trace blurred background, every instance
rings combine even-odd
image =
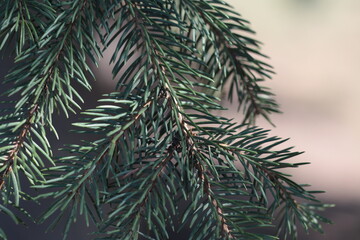
[[[342,239],[360,239],[360,92],[360,0],[278,0],[274,1],[264,0],[228,0],[244,18],[251,22],[252,29],[257,31],[256,38],[263,43],[262,52],[271,57],[268,61],[274,68],[276,74],[267,84],[277,96],[277,100],[280,104],[283,114],[271,116],[276,128],[261,119],[257,124],[265,128],[273,129],[272,134],[292,138],[286,143],[306,152],[295,160],[312,163],[293,170],[292,173],[297,181],[311,184],[313,189],[325,190],[327,192],[318,196],[325,202],[336,203],[336,207],[327,210],[324,215],[332,219],[336,224],[324,226],[325,236],[313,232],[309,235],[303,235],[300,239],[318,240],[323,239],[335,240]],[[227,103],[226,107],[230,109],[226,116],[236,117],[237,106]]]
[[[299,240],[317,240],[360,239],[360,160],[360,82],[360,8],[360,0],[228,0],[244,18],[250,21],[252,29],[257,32],[255,38],[263,42],[262,52],[271,57],[267,62],[273,66],[276,73],[271,80],[266,83],[275,93],[284,113],[272,116],[275,128],[261,118],[257,124],[263,128],[272,129],[271,134],[291,138],[286,144],[296,146],[295,150],[306,151],[295,160],[302,162],[311,162],[311,164],[295,169],[291,172],[297,181],[311,184],[313,189],[327,191],[318,197],[326,203],[336,203],[336,207],[327,210],[324,215],[333,220],[336,224],[324,226],[325,231],[324,235],[313,232],[301,235]],[[35,238],[39,240],[60,239],[61,227],[52,233],[44,234],[44,226],[31,225],[27,228],[15,226],[11,222],[0,220],[1,226],[7,225],[6,229],[10,240],[30,240]],[[111,67],[108,66],[109,56],[105,57],[96,73],[98,79],[94,87],[95,93],[83,93],[85,99],[90,105],[83,108],[93,107],[100,94],[112,91],[114,83],[111,79]],[[79,223],[71,229],[70,240],[88,240],[88,231],[80,219]],[[61,126],[61,142],[56,143],[54,147],[60,147],[63,142],[74,142],[73,136],[67,133],[72,119],[66,122],[59,118],[57,126]],[[229,110],[224,115],[242,120],[237,111],[237,104],[223,103]],[[0,78],[2,78],[10,68],[9,59],[0,59]],[[33,211],[41,211],[42,207],[33,206]]]

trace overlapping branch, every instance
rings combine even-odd
[[[14,203],[17,207],[22,193],[19,173],[22,172],[32,184],[45,179],[42,170],[48,163],[53,164],[52,150],[46,136],[48,130],[57,133],[52,123],[52,112],[62,109],[67,116],[69,111],[74,111],[72,106],[79,107],[76,100],[81,98],[73,86],[79,83],[90,89],[85,72],[89,70],[86,62],[87,54],[91,54],[92,60],[99,53],[95,37],[91,31],[93,24],[84,25],[90,21],[87,7],[92,4],[87,1],[75,1],[66,5],[45,1],[21,0],[17,1],[4,1],[0,6],[1,17],[0,26],[0,49],[10,44],[8,40],[15,40],[16,44],[15,53],[15,68],[8,74],[3,83],[9,89],[2,94],[18,98],[16,102],[2,102],[7,113],[1,116],[0,121],[1,125],[0,130],[0,159],[1,163],[0,178],[0,187],[5,205]],[[85,43],[87,47],[79,51],[79,46]]]
[[[253,123],[258,114],[268,118],[269,113],[279,111],[271,93],[259,83],[269,77],[269,66],[255,57],[263,56],[258,49],[258,42],[245,35],[252,32],[240,17],[223,1],[161,1],[149,0],[81,1],[77,0],[65,6],[55,5],[59,15],[45,28],[37,44],[18,55],[19,66],[8,78],[17,85],[10,92],[25,94],[17,104],[18,113],[9,116],[6,121],[16,120],[15,128],[10,122],[8,130],[15,129],[16,137],[7,140],[14,144],[6,148],[5,176],[16,166],[17,155],[24,172],[31,176],[44,166],[39,156],[52,157],[43,125],[52,128],[51,115],[56,107],[64,110],[65,115],[77,104],[73,98],[80,98],[72,84],[73,79],[90,89],[85,73],[89,69],[85,58],[95,59],[101,55],[93,32],[98,32],[105,51],[114,42],[116,46],[111,61],[114,62],[113,75],[118,82],[116,92],[104,96],[97,108],[86,111],[82,122],[75,123],[79,134],[92,133],[98,136],[97,140],[67,147],[67,155],[56,162],[59,165],[46,169],[47,180],[35,187],[52,190],[39,197],[53,197],[56,201],[40,219],[40,223],[56,213],[55,225],[62,217],[66,218],[65,238],[78,213],[84,215],[87,222],[93,221],[99,226],[99,239],[137,239],[141,236],[151,239],[169,239],[169,228],[176,229],[178,224],[190,228],[189,239],[262,239],[266,237],[253,231],[254,227],[270,227],[276,210],[283,206],[290,211],[280,214],[281,226],[294,226],[288,222],[297,219],[306,227],[321,228],[314,220],[323,220],[309,208],[295,202],[298,198],[311,202],[317,201],[312,194],[279,171],[285,168],[299,166],[284,161],[299,154],[288,149],[274,150],[283,140],[268,136],[264,130],[234,123],[228,119],[214,115],[213,110],[224,110],[216,96],[229,81],[231,87],[229,97],[235,92],[244,112],[244,123]],[[22,162],[27,161],[32,148],[39,153],[29,171]],[[182,217],[176,220],[177,210],[182,201],[189,203]],[[285,228],[283,235],[295,237],[294,229]],[[41,147],[32,139],[33,135],[41,142]],[[1,178],[0,188],[6,185]],[[22,120],[23,113],[28,115]],[[28,70],[30,75],[23,75]]]

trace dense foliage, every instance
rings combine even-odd
[[[299,154],[291,149],[282,147],[283,139],[269,136],[267,131],[254,126],[256,116],[262,116],[270,121],[269,114],[280,111],[269,89],[260,84],[272,74],[270,66],[264,62],[265,56],[259,52],[259,42],[253,39],[249,23],[222,0],[74,0],[70,1],[48,0],[3,0],[0,4],[0,50],[14,43],[15,66],[3,81],[11,89],[3,93],[0,122],[0,166],[1,212],[19,222],[19,210],[25,212],[20,203],[26,199],[35,201],[44,198],[54,198],[54,203],[39,219],[40,224],[51,216],[56,216],[51,228],[63,217],[67,221],[64,238],[79,213],[89,224],[93,222],[99,228],[94,236],[98,239],[170,239],[169,232],[188,229],[190,239],[296,239],[298,226],[321,231],[321,222],[329,222],[316,213],[324,207],[305,186],[294,182],[283,170],[299,166],[305,163],[291,163],[287,160]],[[78,111],[83,100],[78,91],[81,86],[91,91],[91,76],[90,61],[96,64],[110,44],[116,46],[111,59],[114,65],[112,73],[117,83],[113,93],[105,94],[96,108],[83,112],[83,116],[74,126],[84,141],[64,147],[65,157],[54,156],[47,134],[57,134],[52,121],[55,112],[67,116]],[[219,97],[225,88],[229,88],[228,97],[239,105],[244,121],[239,124],[230,119],[215,115],[223,110]],[[23,175],[40,192],[40,196],[29,196],[22,190]],[[275,236],[260,234],[259,230],[274,227],[278,230]],[[86,141],[89,133],[97,136],[96,141]],[[1,230],[0,235],[6,240],[5,232]]]

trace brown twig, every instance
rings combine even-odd
[[[227,222],[225,218],[224,219],[224,214],[221,207],[220,207],[218,202],[211,193],[211,185],[207,177],[205,176],[204,171],[204,167],[198,162],[196,162],[195,166],[198,172],[198,176],[201,181],[202,181],[203,185],[203,190],[204,194],[208,196],[210,199],[212,204],[216,210],[218,215],[218,219],[221,223],[221,227],[222,233],[223,236],[231,239],[235,238],[232,235]]]
[[[26,138],[31,128],[33,123],[32,121],[34,117],[35,117],[40,106],[40,98],[37,98],[37,101],[33,103],[33,107],[29,111],[27,119],[21,128],[22,128],[14,144],[14,146],[9,152],[5,161],[7,166],[2,172],[0,178],[0,190],[2,189],[5,183],[5,179],[9,174],[12,170],[13,165],[17,155],[21,149]],[[59,58],[64,49],[64,44],[61,48],[57,53],[54,61],[49,69],[43,88],[40,93],[41,96],[44,92],[48,91],[48,85],[52,79],[52,75],[54,72],[57,61],[59,61]],[[75,21],[72,21],[69,26],[69,30],[67,33],[73,28]],[[84,0],[80,12],[85,6],[88,0]]]

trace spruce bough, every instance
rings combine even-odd
[[[0,50],[14,42],[15,66],[2,82],[11,88],[2,94],[0,125],[0,182],[1,196],[0,211],[18,223],[22,221],[19,216],[28,213],[21,206],[24,200],[36,201],[45,198],[53,199],[53,204],[36,220],[52,229],[63,218],[66,223],[64,234],[65,240],[72,224],[80,213],[88,225],[95,224],[98,230],[90,238],[103,239],[171,239],[170,232],[187,229],[187,239],[297,239],[297,226],[322,232],[321,223],[331,223],[317,213],[328,206],[318,201],[314,195],[319,192],[306,190],[306,185],[296,183],[285,173],[287,168],[293,168],[306,163],[292,163],[287,160],[301,153],[281,146],[285,139],[269,136],[267,131],[254,126],[257,117],[262,116],[270,122],[270,114],[280,112],[271,90],[260,84],[272,75],[271,67],[263,61],[266,57],[259,50],[259,42],[252,38],[253,32],[246,21],[222,0],[79,0],[66,1],[50,0],[3,0],[0,6]],[[54,114],[59,113],[66,117],[71,113],[77,113],[83,100],[78,92],[80,87],[90,90],[92,74],[89,62],[96,64],[110,45],[116,46],[111,58],[113,77],[117,83],[114,92],[104,95],[96,108],[85,111],[79,121],[73,124],[82,141],[77,145],[65,145],[63,157],[54,156],[47,134],[58,134],[52,122]],[[238,105],[243,117],[241,124],[215,114],[224,109],[218,96],[228,86],[228,98]],[[28,196],[22,189],[24,178],[39,192],[39,196]],[[260,229],[277,229],[273,235],[260,234]],[[96,136],[96,141],[86,141],[89,133]],[[0,231],[0,236],[6,240],[6,229]],[[45,222],[50,216],[55,220],[51,223]]]

